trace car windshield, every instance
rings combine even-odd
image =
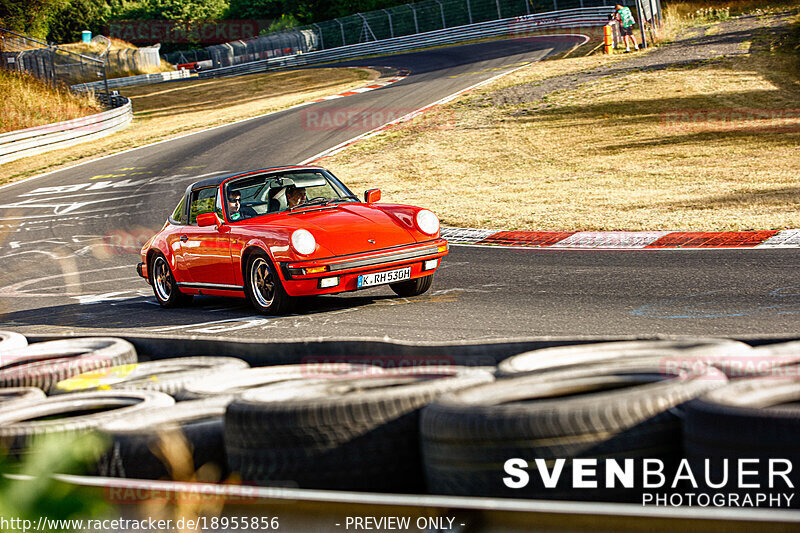
[[[315,170],[304,170],[274,174],[247,176],[232,180],[225,185],[226,215],[231,222],[262,215],[324,205],[331,205],[341,202],[359,201],[347,188],[333,176],[327,172]]]

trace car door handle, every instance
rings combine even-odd
[[[184,243],[188,241],[188,236],[184,235],[180,237],[180,241]]]

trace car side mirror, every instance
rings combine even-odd
[[[205,213],[197,215],[197,223],[199,227],[218,226],[222,224],[216,213],[210,212],[212,213]]]
[[[381,198],[381,189],[371,189],[364,192],[365,203],[371,203],[378,202]]]

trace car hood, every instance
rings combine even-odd
[[[312,233],[321,248],[333,255],[344,255],[387,248],[417,242],[417,233],[393,216],[385,212],[375,205],[355,204],[340,204],[334,209],[317,210],[313,209],[285,216],[294,228],[305,228]]]

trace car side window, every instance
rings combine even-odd
[[[183,216],[186,197],[184,195],[170,217],[171,221],[179,224],[183,222],[182,221]]]
[[[214,212],[215,208],[217,188],[215,187],[209,187],[192,192],[189,224],[197,224],[197,216],[201,214]]]

